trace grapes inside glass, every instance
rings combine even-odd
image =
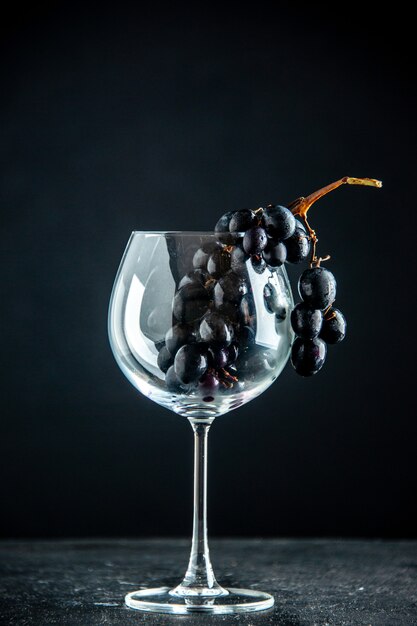
[[[116,277],[109,308],[109,338],[116,361],[127,378],[140,392],[155,402],[188,419],[194,432],[194,500],[193,533],[189,563],[183,580],[174,588],[162,587],[140,590],[128,594],[125,599],[127,606],[134,609],[164,613],[238,613],[263,610],[273,606],[274,600],[270,594],[252,589],[224,588],[217,581],[210,561],[207,534],[207,436],[214,419],[256,398],[276,380],[287,362],[293,337],[289,318],[293,303],[289,281],[283,266],[271,271],[245,256],[240,246],[221,242],[213,232],[132,232]]]

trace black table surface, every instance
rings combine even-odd
[[[251,587],[272,593],[275,599],[275,608],[253,614],[230,616],[210,616],[206,615],[174,616],[142,613],[125,607],[123,599],[125,594],[136,589],[178,583],[186,568],[190,543],[185,540],[98,540],[0,541],[0,625],[70,625],[79,626],[144,624],[148,625],[189,624],[193,626],[240,624],[254,626],[258,624],[292,626],[343,626],[347,625],[380,626],[417,626],[417,541],[347,540],[323,539],[211,540],[211,554],[218,580],[225,586]]]

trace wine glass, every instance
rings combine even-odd
[[[207,536],[207,435],[214,418],[233,410],[254,399],[273,383],[287,362],[293,337],[289,318],[293,303],[288,277],[283,266],[271,271],[260,260],[248,258],[238,240],[223,244],[213,232],[142,232],[134,231],[130,237],[115,280],[109,307],[109,338],[116,361],[130,382],[143,394],[155,402],[188,419],[194,432],[194,503],[193,532],[190,559],[184,579],[175,588],[161,587],[128,593],[125,600],[128,607],[144,611],[183,614],[194,612],[217,613],[237,613],[267,609],[273,606],[274,600],[270,594],[252,589],[223,588],[216,580],[210,560]]]

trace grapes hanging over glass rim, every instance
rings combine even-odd
[[[285,263],[298,264],[308,260],[309,266],[301,275],[298,284],[298,289],[302,301],[296,305],[291,314],[291,324],[295,337],[292,347],[291,362],[296,372],[302,376],[310,376],[316,374],[322,367],[326,359],[327,345],[342,342],[346,333],[346,321],[341,311],[333,306],[336,299],[336,280],[333,274],[320,264],[330,259],[329,255],[322,257],[317,256],[318,236],[307,221],[307,214],[312,205],[323,196],[344,184],[370,186],[379,188],[383,185],[378,179],[345,177],[322,188],[306,197],[300,197],[287,206],[269,204],[265,207],[226,212],[218,221],[214,229],[218,239],[232,256],[243,264],[250,260],[253,268],[257,273],[272,272]],[[274,293],[268,293],[265,302],[266,310],[271,311],[271,303],[274,299]]]
[[[258,314],[249,274],[251,270],[260,275],[266,273],[263,294],[264,314],[274,316],[276,333],[288,316],[294,336],[291,351],[291,363],[298,374],[305,377],[314,375],[323,367],[327,354],[327,346],[340,343],[346,335],[346,321],[341,311],[335,307],[337,288],[335,276],[322,263],[329,260],[331,256],[317,256],[318,237],[307,219],[307,212],[318,199],[344,184],[381,187],[382,183],[375,179],[345,177],[305,197],[300,197],[287,206],[269,204],[264,207],[226,212],[217,222],[214,229],[215,241],[203,244],[192,252],[192,265],[178,280],[172,304],[172,325],[158,344],[157,366],[164,375],[166,385],[172,393],[197,393],[204,402],[213,402],[217,395],[242,391],[252,384],[258,369],[272,370],[276,365],[274,351],[257,344],[256,338],[262,319]],[[304,262],[309,265],[299,276],[298,287],[301,300],[290,312],[288,302],[282,301],[271,279],[284,263],[299,264]]]

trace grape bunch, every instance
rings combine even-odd
[[[345,177],[305,197],[298,198],[288,208],[280,205],[272,205],[255,210],[245,209],[224,214],[216,224],[215,230],[220,240],[229,245],[235,245],[241,238],[243,251],[238,254],[245,254],[250,257],[253,268],[261,274],[267,267],[271,272],[286,262],[299,263],[306,261],[310,253],[310,268],[304,271],[299,280],[299,290],[302,302],[296,305],[291,315],[291,324],[296,337],[292,347],[291,362],[296,372],[304,377],[316,374],[324,364],[327,351],[327,344],[336,344],[344,339],[346,331],[346,320],[340,311],[333,307],[336,295],[336,281],[332,273],[321,267],[321,262],[328,260],[329,256],[323,258],[317,257],[316,250],[318,239],[316,234],[307,221],[307,213],[314,202],[343,184],[356,184],[381,187],[382,183],[374,179]],[[300,216],[304,223],[297,220],[295,216]]]
[[[291,324],[296,337],[292,347],[291,362],[296,372],[302,376],[310,376],[316,374],[321,368],[325,361],[327,350],[326,344],[335,344],[340,342],[344,339],[346,332],[346,322],[342,313],[332,306],[336,297],[336,281],[332,273],[324,268],[317,266],[305,270],[299,280],[299,291],[302,301],[295,306],[291,314]]]
[[[246,209],[225,213],[218,221],[214,229],[216,240],[202,245],[193,254],[192,269],[179,280],[172,304],[172,325],[166,334],[164,341],[158,344],[157,365],[165,375],[166,388],[173,393],[185,394],[197,391],[205,402],[212,402],[217,394],[230,390],[241,391],[263,371],[271,371],[276,364],[274,351],[256,345],[256,310],[248,270],[249,262],[255,273],[274,272],[286,262],[297,264],[309,259],[310,267],[303,272],[299,280],[299,291],[302,301],[296,305],[291,314],[291,325],[296,337],[292,347],[291,362],[296,372],[304,377],[316,374],[324,364],[328,344],[336,344],[343,340],[346,330],[346,322],[341,312],[333,306],[336,298],[336,282],[333,274],[320,265],[331,257],[317,257],[316,250],[318,239],[307,220],[307,212],[314,202],[342,184],[359,184],[380,187],[381,183],[373,179],[361,179],[345,177],[304,198],[299,198],[287,207],[269,204],[266,208]],[[287,315],[287,310],[280,301],[274,287],[268,280],[264,286],[264,304],[267,311],[275,316],[275,330]]]
[[[255,304],[246,266],[248,256],[240,245],[230,245],[218,240],[202,244],[195,252],[192,259],[193,269],[180,279],[172,304],[173,322],[164,339],[157,347],[159,351],[157,361],[159,369],[165,373],[165,383],[169,392],[181,394],[197,391],[205,402],[212,402],[218,392],[225,392],[231,389],[239,391],[244,389],[245,382],[251,383],[259,369],[272,370],[275,365],[273,351],[258,347],[255,343],[256,327]],[[274,297],[272,285],[268,299],[270,306],[278,308],[280,303]],[[282,317],[282,305],[279,312]]]
[[[218,221],[215,227],[215,232],[222,242],[232,245],[241,240],[241,247],[243,251],[251,261],[253,267],[258,273],[262,273],[267,267],[272,270],[282,265],[286,262],[299,263],[307,258],[310,248],[310,241],[303,224],[297,220],[288,208],[278,205],[268,205],[265,209],[261,207],[257,210],[245,209],[224,214]]]
[[[312,238],[302,223],[296,219],[289,209],[280,205],[268,205],[266,209],[260,208],[255,211],[248,209],[227,213],[220,218],[215,227],[215,233],[225,242],[236,247],[241,258],[251,258],[252,265],[257,272],[273,271],[284,263],[300,263],[309,257]],[[299,280],[299,291],[303,301],[294,308],[291,315],[291,324],[296,337],[292,347],[291,362],[296,372],[305,377],[316,374],[324,364],[327,351],[326,343],[337,343],[343,340],[346,330],[346,321],[338,309],[332,308],[336,295],[336,282],[333,274],[320,266],[321,259],[316,259],[314,246],[312,267],[304,271]],[[268,302],[265,297],[265,303],[268,309]]]

